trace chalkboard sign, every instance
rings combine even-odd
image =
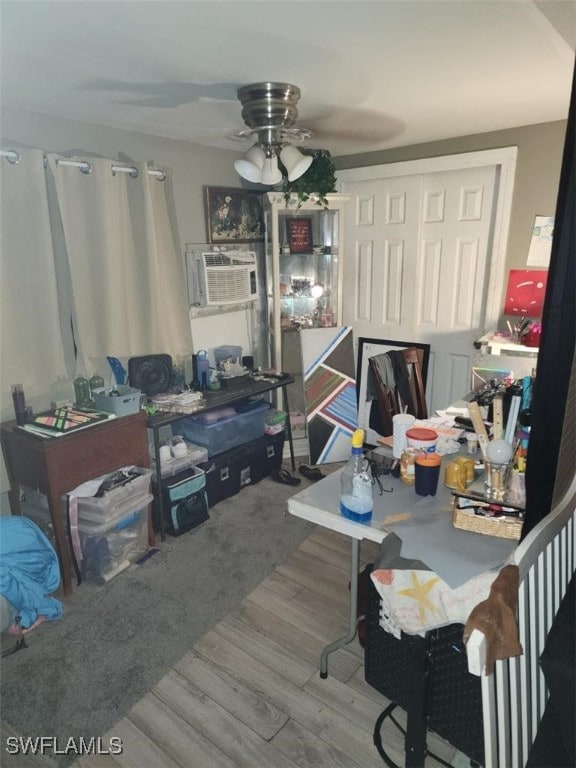
[[[304,217],[286,219],[287,238],[291,254],[296,254],[311,253],[313,248],[312,231],[312,219]]]

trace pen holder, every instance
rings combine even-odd
[[[16,420],[17,424],[21,425],[26,423],[27,419],[27,413],[24,393],[22,384],[14,384],[11,388],[13,402]]]

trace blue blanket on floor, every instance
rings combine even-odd
[[[62,615],[62,602],[47,595],[58,588],[60,581],[60,573],[58,559],[54,549],[42,531],[29,519],[18,516],[0,516],[0,592],[13,606],[17,615],[21,616],[21,626],[25,628],[30,627],[41,615],[47,619],[56,619]]]

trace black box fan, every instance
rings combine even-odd
[[[146,395],[151,397],[171,390],[173,383],[173,368],[171,355],[166,354],[157,354],[130,358],[128,362],[128,367],[129,385],[140,390]]]

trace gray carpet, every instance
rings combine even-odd
[[[214,506],[209,520],[196,529],[159,545],[160,551],[140,566],[133,566],[102,587],[86,583],[79,586],[70,600],[65,601],[64,618],[43,625],[26,635],[29,647],[3,659],[0,685],[2,720],[25,736],[53,735],[65,742],[69,736],[99,736],[111,727],[216,623],[239,606],[240,601],[290,555],[310,533],[314,526],[286,513],[286,500],[305,485],[295,488],[265,480]],[[61,766],[72,762],[74,757],[61,759]]]

